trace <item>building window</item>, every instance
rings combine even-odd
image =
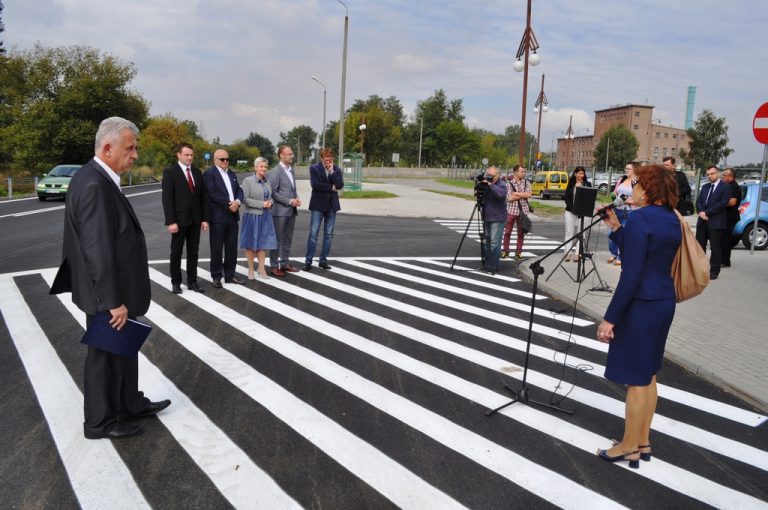
[[[664,135],[664,137],[665,139],[669,137],[669,133],[665,132]]]
[[[671,155],[674,156],[675,156],[676,149],[675,148],[671,148]]]
[[[677,138],[677,134],[675,133],[673,133],[672,138],[675,139]]]
[[[635,111],[637,112],[634,112],[635,117],[639,117],[640,116],[640,112],[639,111]]]
[[[660,138],[660,134],[661,134],[660,132],[656,132],[656,136],[654,137],[659,138]]]
[[[638,126],[636,123],[634,126],[633,124],[633,129],[638,130]]]
[[[664,157],[668,156],[668,149],[667,147],[663,147],[663,155]]]

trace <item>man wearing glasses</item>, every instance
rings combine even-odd
[[[727,227],[727,219],[725,210],[731,197],[730,187],[719,179],[719,169],[715,166],[710,166],[706,172],[709,182],[703,186],[697,198],[696,205],[699,217],[697,222],[696,239],[706,253],[707,240],[710,245],[710,280],[717,279],[721,268],[722,252],[722,244],[730,241],[725,234]]]
[[[214,165],[205,172],[203,178],[209,202],[210,226],[210,247],[211,255],[210,270],[213,281],[212,286],[216,288],[222,288],[222,274],[225,282],[245,285],[246,281],[235,276],[237,253],[239,213],[239,207],[243,197],[243,192],[233,171],[229,170],[229,159],[227,151],[219,149],[214,152]],[[224,254],[224,259],[222,267],[222,250]]]

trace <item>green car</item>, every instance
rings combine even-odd
[[[70,180],[82,165],[59,165],[55,167],[40,180],[36,187],[36,192],[40,201],[44,201],[47,197],[65,197]]]

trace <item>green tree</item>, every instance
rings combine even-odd
[[[458,121],[445,121],[438,126],[435,132],[435,145],[437,153],[438,162],[443,165],[453,165],[455,156],[455,165],[463,165],[475,162],[480,158],[481,144],[481,140],[476,134],[471,131],[462,123]]]
[[[279,134],[280,138],[280,145],[290,145],[294,152],[294,160],[296,164],[303,164],[310,159],[312,151],[314,148],[314,143],[317,138],[317,132],[307,125],[294,126],[288,133],[282,132]]]
[[[276,162],[275,148],[270,140],[256,132],[251,132],[244,142],[249,146],[258,148],[260,155],[268,160],[271,164]]]
[[[423,124],[422,147],[422,162],[426,165],[440,164],[440,155],[451,151],[451,147],[439,147],[436,136],[436,132],[439,125],[444,122],[456,122],[463,123],[464,119],[463,110],[463,99],[449,100],[443,89],[437,89],[434,94],[425,100],[418,103],[413,117],[412,127],[407,129],[408,139],[406,146],[409,161],[415,161],[418,157],[414,152],[418,152],[419,135]]]
[[[109,116],[120,116],[131,120],[142,129],[147,119],[150,104],[137,92],[127,87],[136,75],[135,66],[95,49],[83,46],[48,48],[36,45],[32,50],[18,52],[12,51],[0,60],[0,153],[5,154],[5,164],[11,171],[21,169],[34,173],[44,171],[54,164],[67,163],[83,163],[93,156],[94,135],[101,121]]]
[[[606,161],[606,152],[608,157],[608,167],[615,169],[622,169],[627,162],[632,161],[636,159],[639,147],[639,142],[633,133],[625,125],[615,125],[608,129],[603,135],[594,150],[594,159],[596,167],[603,168]],[[608,141],[610,138],[610,145],[608,148]],[[573,161],[574,157],[568,160]]]
[[[687,130],[690,150],[680,150],[679,153],[687,165],[705,168],[711,165],[716,165],[734,151],[727,147],[728,140],[728,126],[724,117],[718,117],[710,110],[705,109],[697,118],[693,127]]]
[[[224,147],[228,152],[231,166],[236,167],[240,170],[247,170],[252,168],[254,160],[261,155],[259,150],[257,147],[249,146],[246,140],[236,140],[234,143]],[[237,163],[241,161],[245,161],[245,164]]]
[[[190,143],[195,151],[194,165],[202,168],[205,164],[204,156],[205,152],[210,152],[210,145],[200,137],[197,125],[192,121],[186,120],[182,121],[169,113],[149,118],[146,126],[139,135],[139,157],[135,166],[147,166],[158,171],[175,162],[178,146],[183,142]]]
[[[528,164],[532,167],[532,161],[528,163],[527,158],[531,155],[532,160],[536,157],[532,152],[532,148],[535,147],[535,137],[531,133],[526,131],[525,135],[524,156],[524,161],[519,161],[519,151],[521,135],[521,129],[520,125],[511,125],[506,127],[504,133],[498,137],[497,145],[502,148],[507,153],[507,157],[504,163],[508,166],[516,164]]]

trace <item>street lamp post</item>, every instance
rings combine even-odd
[[[550,171],[552,168],[553,161],[553,157],[555,153],[553,150],[554,146],[554,140],[556,135],[559,134],[565,134],[565,131],[561,130],[560,131],[554,132],[553,133],[551,141],[550,150]]]
[[[516,54],[517,59],[512,68],[517,72],[524,71],[523,80],[522,107],[521,132],[521,137],[519,151],[519,161],[522,165],[524,161],[524,149],[526,138],[525,123],[526,119],[527,97],[528,73],[529,64],[535,66],[539,64],[540,58],[537,52],[539,45],[531,26],[531,14],[532,0],[527,0],[527,14],[525,31]],[[533,52],[532,56],[529,52]]]
[[[326,96],[327,88],[325,84],[319,80],[315,75],[311,78],[323,87],[323,113],[322,136],[322,148],[326,148],[326,141],[325,137],[326,133]]]
[[[361,153],[363,165],[365,162],[365,154],[364,150],[365,136],[365,131],[367,127],[365,123],[365,120],[363,115],[363,121],[359,126],[360,135],[361,141]]]
[[[341,86],[340,109],[339,128],[339,166],[343,168],[344,140],[344,127],[345,105],[346,68],[347,62],[347,51],[348,29],[348,9],[345,3],[340,0],[336,0],[345,8],[343,50],[342,69]]]
[[[423,114],[420,120],[420,132],[419,141],[418,160],[418,167],[421,168],[422,143],[423,131]]]
[[[541,150],[540,143],[541,126],[542,114],[548,111],[548,101],[544,92],[544,86],[545,76],[546,75],[542,74],[541,86],[541,90],[539,95],[536,100],[535,105],[534,112],[538,114],[538,124],[536,140],[536,153],[539,154]]]

